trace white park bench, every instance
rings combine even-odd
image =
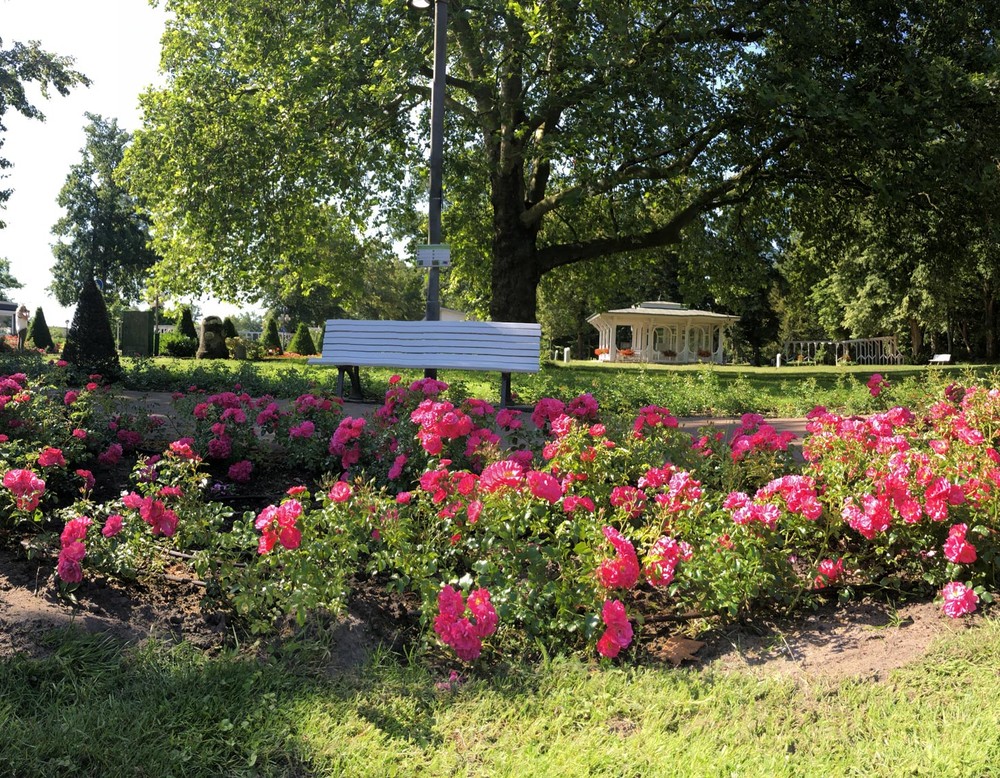
[[[511,372],[534,373],[539,371],[541,328],[535,323],[460,321],[439,321],[355,320],[334,319],[326,321],[321,357],[309,359],[310,364],[335,366],[339,369],[337,391],[342,398],[345,372],[351,377],[352,395],[360,397],[359,366],[444,370],[451,369],[501,372],[500,403],[503,408],[510,402],[510,376]]]
[[[951,353],[945,353],[943,354],[934,354],[929,361],[930,364],[949,364],[951,360]]]

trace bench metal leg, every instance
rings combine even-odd
[[[351,399],[355,399],[359,401],[363,399],[363,395],[360,382],[359,370],[359,366],[351,366],[348,371],[350,376],[351,384]]]
[[[337,393],[340,398],[344,398],[344,379],[345,373],[350,377],[351,389],[350,399],[361,400],[363,396],[360,383],[359,367],[350,365],[338,365]]]
[[[501,373],[500,398],[500,407],[503,408],[507,407],[511,400],[511,376],[509,372]]]

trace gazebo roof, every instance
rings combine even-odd
[[[15,312],[18,308],[18,303],[2,300],[0,300],[0,313],[11,313]]]
[[[741,317],[689,308],[678,303],[659,301],[646,301],[630,308],[615,309],[589,317],[587,321],[591,323],[610,314],[615,314],[619,317],[660,317],[666,319],[691,319],[714,320],[720,323],[736,321]]]

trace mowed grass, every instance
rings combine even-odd
[[[518,406],[531,406],[544,396],[570,399],[582,393],[592,393],[606,413],[633,415],[638,408],[652,404],[666,406],[678,416],[731,416],[753,411],[772,416],[802,416],[817,405],[851,413],[863,413],[872,410],[874,404],[865,384],[874,372],[889,378],[893,403],[910,405],[929,396],[938,397],[947,384],[980,382],[998,386],[1000,379],[995,366],[822,366],[762,367],[699,365],[680,366],[600,363],[592,360],[568,363],[544,362],[538,374],[513,374],[512,384]],[[337,369],[308,365],[305,359],[272,359],[255,362],[228,360],[188,360],[157,358],[153,360],[122,360],[127,372],[126,385],[136,389],[172,391],[196,387],[210,391],[230,390],[235,386],[256,396],[265,394],[293,398],[310,391],[335,392]],[[439,377],[451,385],[450,398],[475,397],[495,402],[499,399],[499,373],[449,370],[439,372]],[[382,401],[392,375],[398,373],[408,382],[423,377],[423,371],[362,368],[361,375],[365,398],[373,403]]]
[[[267,661],[236,653],[209,658],[186,646],[124,649],[107,640],[70,632],[53,633],[51,655],[40,659],[17,657],[0,662],[0,775],[25,776],[916,776],[995,776],[1000,764],[1000,625],[986,618],[977,629],[954,633],[920,663],[893,672],[885,682],[760,679],[747,674],[654,667],[603,666],[565,659],[534,666],[473,670],[463,683],[441,689],[448,672],[404,665],[384,657],[357,671],[335,677],[325,671],[322,650]]]

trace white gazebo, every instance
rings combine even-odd
[[[630,361],[676,364],[703,362],[723,363],[724,359],[724,331],[740,317],[687,308],[679,303],[651,301],[629,308],[612,310],[589,317],[587,321],[599,331],[598,360],[611,362]]]

